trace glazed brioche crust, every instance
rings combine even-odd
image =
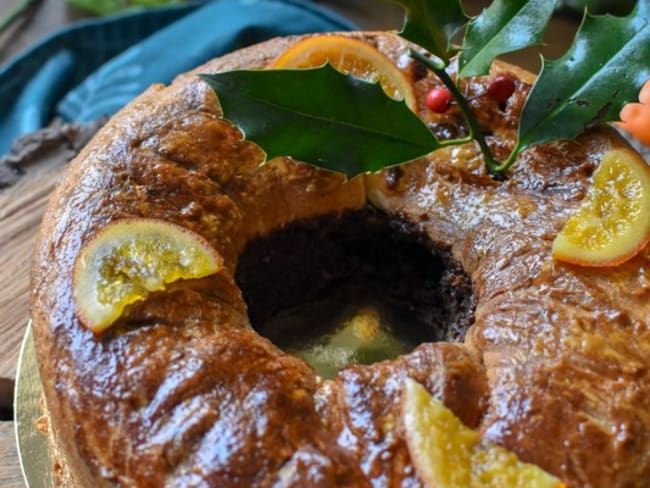
[[[400,386],[407,375],[420,381],[471,427],[576,487],[646,486],[650,476],[650,255],[648,250],[616,269],[584,269],[554,262],[550,257],[552,239],[584,195],[601,153],[623,142],[610,130],[593,131],[577,140],[535,147],[523,153],[504,183],[488,177],[474,144],[444,149],[408,166],[344,183],[341,177],[281,158],[260,168],[260,149],[242,140],[238,131],[220,118],[217,97],[195,74],[242,68],[262,68],[298,38],[284,38],[239,51],[178,77],[169,87],[153,86],[114,117],[78,156],[56,190],[43,220],[33,265],[32,320],[53,438],[71,486],[196,486],[417,486],[421,484],[409,459],[399,415]],[[295,220],[364,207],[367,202],[418,224],[435,244],[450,250],[472,279],[477,300],[476,319],[463,344],[429,343],[396,360],[344,369],[333,382],[319,378],[301,361],[282,352],[251,329],[242,296],[233,279],[239,253],[249,241]],[[71,297],[71,270],[82,244],[111,220],[132,216],[156,217],[183,225],[205,236],[226,260],[226,269],[217,276],[179,283],[135,306],[115,329],[97,338],[77,321]],[[472,104],[498,158],[504,157],[513,144],[519,115],[532,75],[499,62],[494,69],[518,79],[516,93],[503,108],[482,96]],[[456,113],[431,114],[421,101],[437,81],[408,60],[406,43],[392,34],[352,33],[386,52],[413,81],[421,116],[440,137],[453,137],[463,130]],[[463,87],[471,97],[485,89],[486,79],[473,79]]]

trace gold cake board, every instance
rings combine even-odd
[[[17,369],[14,402],[14,416],[16,440],[21,468],[26,485],[30,488],[54,488],[51,457],[49,452],[47,437],[36,428],[36,420],[42,416],[41,403],[43,392],[37,365],[31,325],[31,320],[27,326],[21,347]]]

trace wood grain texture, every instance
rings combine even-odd
[[[30,167],[27,173],[13,186],[0,191],[0,311],[0,377],[14,378],[20,345],[29,313],[29,271],[35,236],[46,204],[55,183],[62,171],[63,165],[58,161],[53,160],[38,166]]]
[[[0,486],[4,488],[23,488],[25,487],[18,459],[15,442],[14,431],[14,422],[0,422]]]
[[[13,56],[21,52],[41,38],[47,35],[55,29],[71,21],[83,18],[85,14],[80,10],[69,5],[63,0],[39,0],[36,4],[12,24],[9,29],[0,35],[0,63],[7,61]],[[0,0],[0,18],[4,18],[20,0]]]

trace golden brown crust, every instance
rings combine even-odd
[[[221,58],[178,78],[170,87],[153,86],[113,118],[75,160],[54,195],[43,222],[34,261],[32,312],[39,363],[56,446],[73,485],[172,486],[387,486],[420,484],[408,457],[398,413],[400,382],[406,375],[419,379],[467,424],[481,429],[484,435],[567,481],[571,487],[645,486],[650,478],[650,284],[650,255],[646,252],[617,269],[590,270],[552,262],[549,243],[589,186],[591,172],[603,151],[622,142],[609,131],[593,132],[575,141],[544,145],[524,152],[504,183],[489,179],[473,144],[441,150],[398,171],[360,178],[344,184],[339,177],[282,158],[260,168],[260,151],[220,118],[216,97],[195,73],[265,65],[297,38],[277,39]],[[244,303],[231,275],[246,242],[294,220],[364,206],[367,197],[378,207],[416,222],[434,242],[451,250],[472,279],[478,299],[476,320],[464,344],[426,344],[396,361],[346,368],[333,382],[320,379],[300,360],[286,355],[250,328]],[[97,338],[77,321],[71,301],[71,270],[80,246],[108,221],[131,216],[159,217],[186,226],[206,237],[226,259],[226,270],[216,276],[180,284],[137,305],[115,330]],[[493,69],[518,77],[517,91],[504,108],[481,96],[472,103],[481,124],[496,135],[488,140],[500,158],[510,150],[530,75],[504,63]],[[422,118],[443,138],[463,130],[454,111],[439,116],[425,110],[422,97],[437,81],[406,61],[406,44],[391,34],[353,34],[379,47],[412,77]],[[464,88],[471,95],[485,89],[485,79],[475,79]]]

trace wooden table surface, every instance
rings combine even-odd
[[[0,378],[14,380],[19,350],[28,317],[29,273],[31,253],[36,231],[46,203],[57,179],[64,169],[64,164],[48,162],[40,165],[30,166],[14,186],[0,190]],[[66,5],[63,0],[42,0],[39,4],[22,20],[0,36],[0,63],[4,62],[33,42],[57,28],[83,16],[81,12]],[[401,23],[401,10],[393,5],[379,3],[371,9],[361,9],[349,0],[331,0],[322,2],[351,17],[364,29],[398,28]],[[0,487],[11,488],[24,486],[18,462],[15,443],[13,422],[0,419]],[[554,21],[547,39],[553,39],[553,43],[543,52],[554,57],[566,49],[576,25],[574,19],[559,19]],[[537,69],[538,55],[529,51],[509,58],[532,69]],[[0,0],[0,18],[4,17],[19,0]],[[470,13],[478,13],[482,0],[464,2]],[[0,410],[3,401],[0,389]]]

